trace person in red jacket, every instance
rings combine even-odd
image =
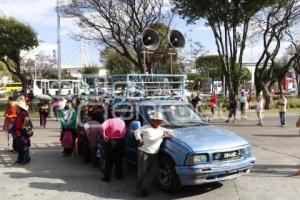
[[[31,160],[29,152],[30,142],[30,138],[26,136],[26,135],[23,130],[29,121],[28,108],[28,107],[25,102],[25,101],[20,100],[15,103],[16,104],[17,112],[17,116],[14,123],[12,128],[16,143],[16,147],[18,154],[17,161],[13,164],[19,164],[24,165],[29,164]]]
[[[10,140],[10,134],[11,134],[10,130],[12,127],[16,117],[17,117],[17,110],[12,97],[9,97],[8,100],[7,108],[6,108],[4,116],[5,117],[5,121],[3,126],[3,130],[7,132],[8,133],[7,137],[8,141],[8,151],[12,151],[12,152],[16,150],[15,147],[14,143],[15,143],[13,138],[12,147],[12,148],[9,146],[11,145]],[[13,149],[11,150],[9,149]]]

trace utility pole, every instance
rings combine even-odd
[[[58,95],[62,94],[61,93],[61,41],[60,24],[60,9],[59,11],[60,7],[59,2],[61,0],[57,0],[57,60],[58,76]]]

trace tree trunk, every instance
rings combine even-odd
[[[299,97],[300,93],[300,88],[299,87],[300,83],[298,82],[300,82],[299,78],[299,74],[296,74],[296,78],[297,88],[297,94]]]
[[[255,86],[256,90],[256,96],[257,96],[261,93],[262,89],[262,86],[258,78],[258,77],[255,76],[254,81]]]
[[[265,100],[265,102],[264,109],[266,110],[270,110],[272,107],[272,97],[271,93],[268,88],[268,85],[270,84],[266,83],[265,83],[262,88],[263,96]]]
[[[28,83],[27,82],[26,76],[20,75],[21,76],[17,76],[19,77],[22,84],[22,91],[25,96],[27,93],[28,84],[27,86]]]

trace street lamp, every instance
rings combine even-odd
[[[60,0],[57,0],[57,11],[56,9],[57,13],[57,60],[58,76],[58,95],[62,94],[61,93],[61,41],[60,24],[60,10],[59,12],[60,4]]]

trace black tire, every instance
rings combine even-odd
[[[175,170],[175,165],[172,159],[167,156],[162,156],[159,163],[157,179],[160,187],[161,189],[167,192],[172,193],[179,190],[181,187],[181,185],[178,177]]]

